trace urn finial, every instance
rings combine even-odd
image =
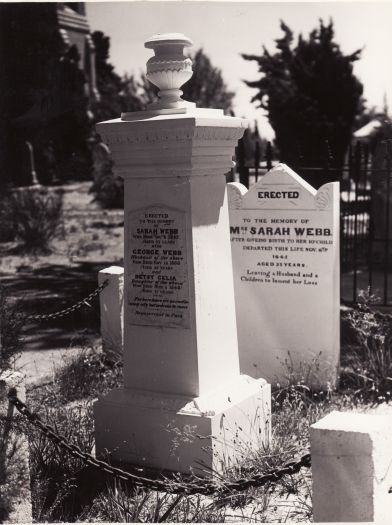
[[[146,48],[153,49],[156,54],[147,61],[147,79],[152,83],[156,85],[160,90],[158,94],[159,100],[149,105],[148,109],[165,109],[189,107],[193,107],[196,105],[181,98],[182,92],[180,87],[192,77],[192,63],[191,59],[184,56],[184,48],[192,46],[193,42],[181,33],[167,33],[153,36],[144,44]]]

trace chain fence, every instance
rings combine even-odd
[[[50,440],[73,457],[80,459],[87,465],[94,467],[105,473],[123,481],[130,482],[139,487],[176,494],[193,495],[198,494],[206,496],[221,496],[228,493],[244,491],[252,487],[259,488],[269,483],[276,483],[285,476],[296,474],[303,468],[309,468],[311,464],[311,453],[304,454],[299,460],[288,463],[282,467],[262,474],[256,474],[223,483],[222,480],[217,481],[195,477],[180,482],[167,479],[154,479],[136,475],[113,466],[106,462],[98,459],[92,455],[83,451],[76,445],[71,443],[62,435],[55,431],[54,427],[42,421],[38,415],[30,411],[28,407],[17,397],[15,389],[11,389],[8,394],[8,398],[11,404],[34,426]]]
[[[223,483],[222,480],[216,481],[193,476],[186,481],[178,481],[166,478],[156,479],[136,475],[98,459],[91,454],[84,452],[76,445],[71,443],[62,435],[55,430],[53,426],[43,422],[39,416],[31,411],[17,396],[15,389],[11,389],[8,395],[9,402],[35,427],[51,441],[73,457],[81,460],[87,465],[93,467],[122,481],[131,482],[136,486],[175,494],[192,495],[198,494],[206,496],[223,495],[227,493],[244,491],[252,487],[261,487],[269,483],[276,483],[286,475],[292,475],[297,473],[303,468],[309,468],[311,464],[311,453],[304,454],[299,460],[290,462],[280,468],[261,474],[256,474]],[[26,316],[26,319],[40,322],[62,317],[76,311],[84,306],[90,306],[89,301],[98,296],[109,283],[108,278],[86,297],[69,307],[52,313]]]
[[[31,321],[38,321],[40,322],[63,317],[78,310],[84,306],[90,306],[88,301],[90,301],[100,294],[103,289],[108,285],[109,281],[107,278],[106,280],[87,296],[68,308],[63,309],[56,312],[44,314],[30,315],[26,317],[26,320]]]

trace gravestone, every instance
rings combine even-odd
[[[111,168],[111,162],[110,151],[106,144],[99,142],[93,147],[92,155],[93,159],[93,171],[94,181],[99,181],[103,177],[107,176],[110,172]]]
[[[270,389],[265,380],[240,375],[225,173],[233,166],[232,157],[235,146],[248,124],[244,119],[225,116],[221,110],[195,108],[194,104],[182,100],[180,86],[192,76],[191,60],[183,55],[183,49],[192,43],[180,33],[155,36],[144,45],[157,53],[147,63],[147,77],[160,88],[160,99],[144,112],[126,113],[119,119],[98,124],[98,132],[111,149],[115,173],[124,178],[124,240],[124,388],[114,389],[94,405],[97,456],[103,456],[109,451],[113,460],[145,466],[189,473],[192,469],[201,475],[224,468],[246,451],[254,450],[270,439]]]
[[[284,164],[280,164],[269,172],[249,190],[239,183],[228,183],[229,197],[230,225],[241,371],[254,377],[264,377],[272,383],[286,383],[289,375],[299,380],[304,379],[307,384],[324,387],[335,384],[339,359],[339,310],[340,306],[339,285],[339,183],[329,183],[316,190]]]

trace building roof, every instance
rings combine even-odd
[[[57,10],[58,21],[60,28],[71,29],[75,31],[80,31],[84,33],[90,33],[90,28],[86,16],[80,14],[73,9],[65,5],[60,5]]]

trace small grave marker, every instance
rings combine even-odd
[[[254,377],[264,377],[275,383],[284,383],[290,373],[297,379],[302,379],[315,386],[325,386],[329,383],[335,384],[339,357],[339,309],[340,305],[339,284],[339,183],[328,183],[317,191],[286,165],[279,163],[248,191],[239,183],[228,183],[230,216],[230,225],[241,371]]]

